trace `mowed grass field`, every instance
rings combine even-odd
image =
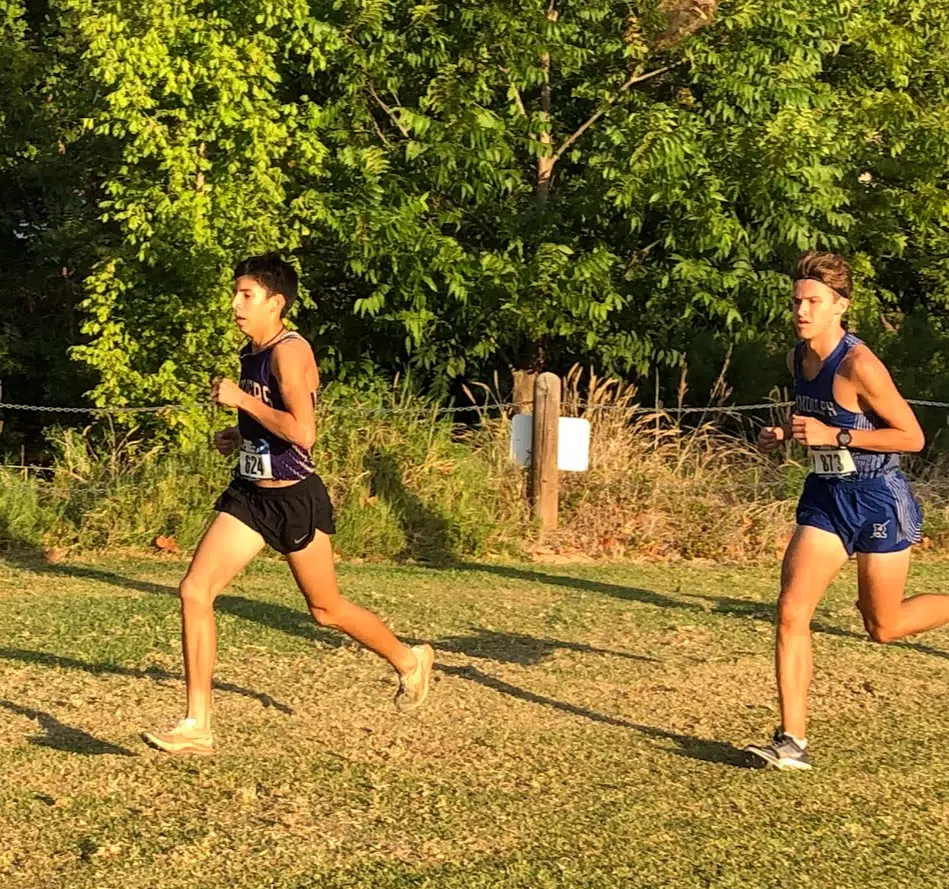
[[[462,565],[451,568],[341,565],[344,593],[381,613],[402,636],[430,640],[437,649],[437,680],[424,710],[401,717],[390,703],[396,683],[382,662],[312,623],[282,562],[258,562],[220,598],[215,728],[220,752],[212,759],[170,759],[142,745],[138,732],[180,716],[183,698],[175,586],[186,565],[174,559],[113,559],[79,564],[8,558],[0,568],[0,886],[75,889],[211,889],[241,887],[742,887],[935,887],[949,880],[949,633],[940,631],[886,648],[865,640],[854,603],[854,571],[846,570],[816,616],[817,667],[810,732],[817,768],[803,775],[742,769],[739,747],[766,738],[777,720],[771,666],[777,564],[752,568],[697,566]],[[949,592],[949,564],[917,563],[910,579],[914,592]]]

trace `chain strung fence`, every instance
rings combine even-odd
[[[651,419],[666,415],[678,417],[693,415],[713,416],[718,415],[747,415],[763,411],[786,410],[793,407],[794,401],[768,401],[748,404],[695,406],[652,406],[592,403],[580,400],[566,403],[564,407],[591,415],[600,412],[619,412]],[[154,415],[165,412],[215,408],[216,404],[210,401],[142,406],[58,406],[0,402],[0,410],[77,415],[84,415],[92,417],[143,415]],[[515,412],[518,408],[532,407],[533,402],[498,402],[462,406],[375,406],[349,405],[342,408],[342,412],[369,417],[378,417],[415,414],[420,417],[466,415],[485,415],[491,412]],[[0,464],[0,468],[28,473],[56,474],[70,470],[22,462],[15,464]],[[909,404],[918,407],[949,409],[949,402],[907,398]]]
[[[787,409],[793,406],[793,401],[772,401],[749,404],[696,406],[665,406],[661,404],[657,408],[638,405],[616,405],[592,403],[580,401],[571,403],[571,407],[591,411],[622,411],[634,414],[673,414],[677,415],[742,413],[776,409]],[[16,403],[0,403],[0,410],[47,413],[76,414],[94,416],[153,414],[164,412],[203,409],[216,406],[212,401],[144,406],[119,406],[97,407],[37,405]],[[467,414],[509,410],[532,405],[534,402],[493,402],[484,404],[473,404],[465,406],[387,407],[351,406],[343,409],[347,413],[374,416],[409,414],[427,415],[433,413],[440,415]],[[906,399],[912,406],[949,409],[949,402],[915,399]]]

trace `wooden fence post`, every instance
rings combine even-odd
[[[512,398],[513,404],[513,414],[527,414],[531,412],[533,402],[534,388],[537,376],[537,372],[526,370],[516,370],[512,368],[513,390]]]
[[[534,401],[532,425],[531,466],[532,495],[535,516],[539,519],[541,530],[557,529],[559,490],[558,459],[558,432],[561,398],[561,382],[558,375],[551,373],[542,373],[536,379],[534,389]]]

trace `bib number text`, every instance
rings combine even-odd
[[[270,449],[266,442],[257,442],[245,440],[242,444],[240,455],[239,472],[241,477],[251,481],[268,480],[273,478]]]
[[[838,449],[811,449],[812,467],[814,472],[819,475],[830,476],[851,474],[857,471],[851,452],[846,448]]]

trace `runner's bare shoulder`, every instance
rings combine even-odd
[[[299,335],[289,336],[277,343],[274,349],[274,362],[275,370],[279,379],[280,373],[289,371],[311,375],[314,392],[319,384],[319,373],[312,347],[306,339]]]
[[[315,360],[312,348],[307,340],[299,335],[285,337],[274,346],[274,357],[279,353],[281,363],[290,362],[297,364],[311,364],[315,367]]]
[[[867,374],[873,375],[882,372],[889,375],[883,363],[865,343],[858,343],[849,350],[839,366],[837,373],[849,380],[853,380],[861,378]]]

